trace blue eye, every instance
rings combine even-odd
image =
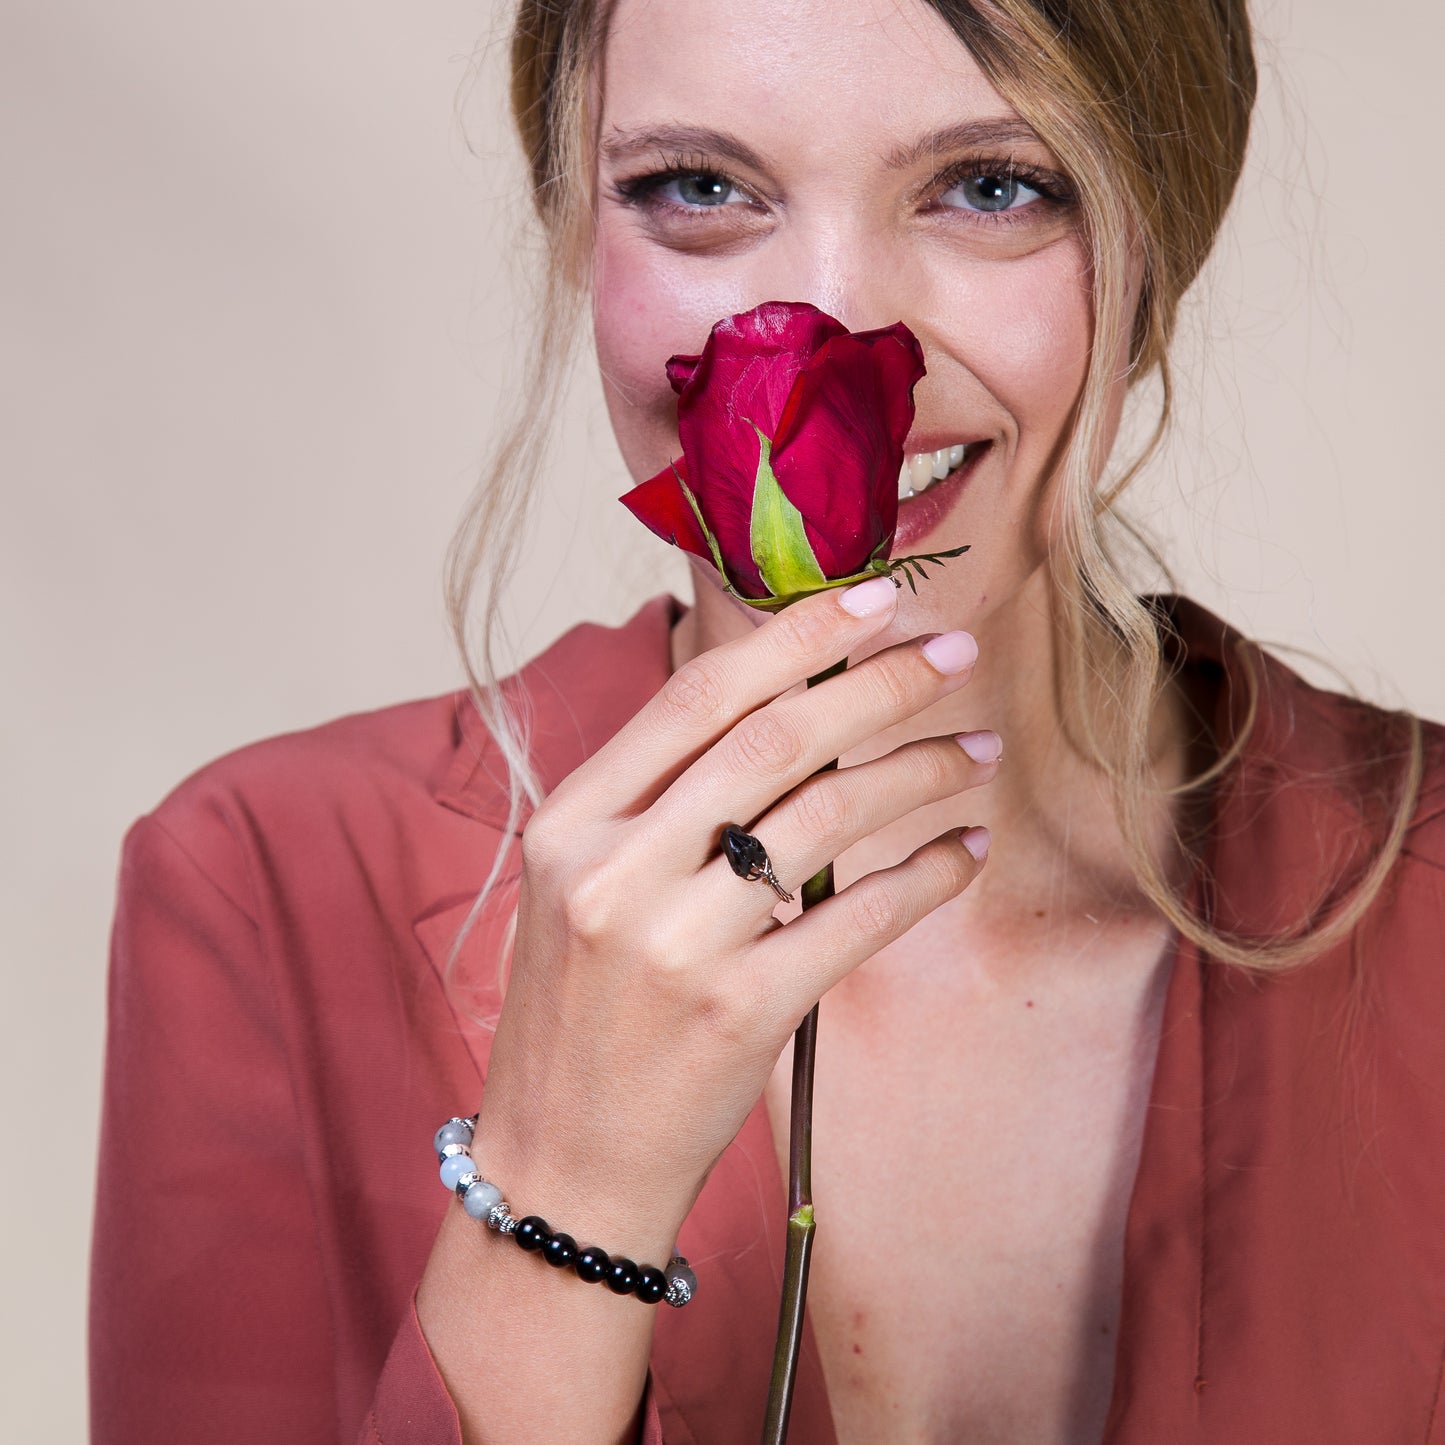
[[[737,193],[737,188],[725,177],[715,173],[700,172],[689,174],[679,174],[665,180],[655,189],[663,198],[688,207],[713,208],[727,204]]]
[[[973,175],[956,181],[941,198],[942,204],[964,209],[987,213],[999,213],[1017,209],[1041,198],[1041,192],[1025,184],[1018,177],[1006,174]],[[961,202],[951,202],[947,198],[956,195],[961,197]]]

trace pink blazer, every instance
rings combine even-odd
[[[95,1445],[356,1441],[390,1445],[456,1445],[458,1422],[416,1322],[412,1296],[448,1198],[437,1180],[429,1138],[443,1117],[473,1110],[484,1090],[490,1036],[468,1013],[496,1014],[495,951],[516,891],[516,857],[447,983],[446,955],[501,840],[505,811],[500,760],[464,693],[386,708],[249,746],[201,769],[128,832],[114,930],[91,1306],[92,1400]],[[1125,1242],[1122,1311],[1107,1445],[1445,1444],[1445,729],[1428,727],[1426,789],[1389,888],[1351,940],[1297,974],[1261,982],[1181,945],[1175,959]],[[1300,915],[1323,868],[1332,877],[1364,858],[1395,780],[1358,766],[1386,719],[1376,709],[1315,689],[1271,659],[1256,730],[1217,790],[1211,854],[1195,894],[1224,926],[1266,931]],[[777,1311],[784,1195],[761,1102],[716,1167],[679,1241],[701,1281],[687,1309],[660,1309],[643,1428],[648,1445],[735,1445],[758,1438]],[[628,719],[665,679],[675,600],[658,596],[619,629],[579,625],[522,672],[536,709],[536,755],[545,782],[554,785]],[[1192,666],[1221,681],[1235,634],[1196,604],[1170,599]],[[809,1336],[793,1414],[793,1445],[833,1445],[825,1382]],[[1241,703],[1239,690],[1221,685],[1219,727],[1228,736]]]

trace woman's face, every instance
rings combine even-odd
[[[610,416],[633,479],[648,478],[678,454],[676,400],[663,371],[670,354],[698,352],[715,320],[768,300],[809,301],[857,331],[905,321],[922,343],[929,374],[916,387],[917,416],[906,447],[918,495],[901,503],[896,556],[972,543],[967,559],[932,575],[917,604],[971,626],[1018,594],[1049,549],[1050,486],[1066,427],[1084,379],[1091,337],[1090,267],[1075,205],[1056,161],[994,90],[959,40],[921,0],[616,0],[602,75],[594,304],[596,341]],[[963,466],[931,488],[932,464],[915,456],[967,445]]]

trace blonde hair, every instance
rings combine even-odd
[[[1109,520],[1133,534],[1113,505],[1158,448],[1168,425],[1173,387],[1168,355],[1181,300],[1213,246],[1243,166],[1257,84],[1251,30],[1243,0],[927,0],[964,44],[997,90],[1037,132],[1072,180],[1093,262],[1095,335],[1092,355],[1059,485],[1056,546],[1050,559],[1069,738],[1109,779],[1121,831],[1139,887],[1176,929],[1211,957],[1259,971],[1278,972],[1317,956],[1349,934],[1378,895],[1403,845],[1424,770],[1420,724],[1408,714],[1382,714],[1405,734],[1376,761],[1405,757],[1389,824],[1364,872],[1340,898],[1337,879],[1321,879],[1317,902],[1295,926],[1270,939],[1228,935],[1191,913],[1162,866],[1149,835],[1160,795],[1150,758],[1149,726],[1171,670],[1161,629],[1168,621],[1129,587],[1104,527]],[[527,374],[527,408],[514,422],[477,489],[448,557],[447,604],[474,698],[511,771],[508,843],[526,798],[537,806],[543,794],[529,760],[526,721],[498,688],[492,658],[500,580],[512,572],[528,495],[517,460],[545,443],[544,423],[575,346],[590,251],[596,118],[587,113],[611,0],[520,0],[511,39],[511,103],[549,251],[539,333]],[[1131,385],[1156,374],[1162,393],[1157,425],[1140,455],[1108,486],[1099,485],[1110,447],[1109,409],[1122,359]],[[1221,775],[1241,753],[1258,708],[1262,664],[1252,643],[1235,648],[1229,679],[1245,689],[1244,721],[1218,760],[1173,792],[1197,790]],[[466,925],[476,918],[508,851],[505,841]],[[485,575],[485,605],[474,627],[472,593]]]

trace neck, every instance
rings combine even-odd
[[[1075,749],[1064,726],[1065,702],[1060,689],[1059,649],[1046,573],[1040,568],[1006,605],[992,609],[971,628],[981,648],[977,668],[968,686],[901,724],[869,738],[839,758],[844,767],[868,761],[914,739],[990,727],[1003,738],[1004,762],[993,782],[910,813],[848,849],[834,864],[839,889],[859,876],[893,864],[950,827],[984,824],[995,834],[989,865],[968,895],[972,907],[1007,913],[1046,900],[1048,907],[1093,912],[1145,907],[1116,817],[1110,780]],[[713,585],[698,584],[695,604],[673,630],[673,667],[761,623],[767,615],[743,609]],[[1158,781],[1167,786],[1185,778],[1199,761],[1192,753],[1189,700],[1173,684],[1158,698],[1151,721],[1151,747]],[[1160,800],[1149,830],[1150,842],[1172,874],[1182,865],[1171,829],[1182,821],[1167,800]],[[904,605],[896,628],[880,640],[879,647],[891,646],[922,630],[941,630],[947,623],[921,621]]]

